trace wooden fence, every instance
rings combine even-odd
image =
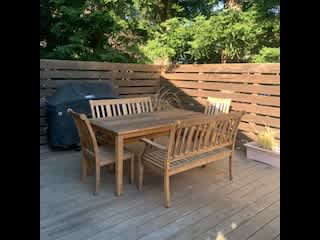
[[[128,97],[147,96],[156,93],[160,86],[160,77],[161,65],[133,64],[122,64],[116,63],[94,62],[75,61],[55,60],[40,60],[40,144],[47,144],[47,131],[46,108],[46,98],[54,93],[57,87],[69,82],[108,82],[112,84],[115,91],[115,95],[122,97]]]
[[[256,131],[262,130],[266,125],[272,128],[276,133],[276,138],[280,141],[280,68],[279,64],[201,64],[197,65],[193,64],[185,64],[183,65],[171,66],[165,67],[162,73],[162,84],[181,90],[181,97],[186,108],[192,108],[195,110],[203,108],[203,104],[206,98],[210,96],[214,97],[231,98],[233,102],[231,106],[233,110],[243,110],[247,112],[239,126],[243,133],[254,140],[256,136]]]
[[[280,68],[278,64],[190,64],[170,66],[131,64],[54,60],[40,60],[40,144],[47,143],[46,129],[47,129],[45,102],[46,97],[54,93],[57,87],[69,82],[85,81],[90,82],[108,82],[113,84],[115,90],[115,94],[121,97],[131,97],[153,95],[160,87],[160,77],[161,79],[161,85],[169,86],[179,91],[185,108],[202,111],[203,109],[203,104],[207,96],[232,98],[232,110],[245,110],[247,113],[240,124],[240,130],[247,136],[254,139],[256,135],[256,130],[261,130],[265,125],[269,126],[277,132],[276,138],[280,141]]]

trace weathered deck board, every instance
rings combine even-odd
[[[257,231],[256,233],[249,238],[249,240],[256,240],[273,239],[278,237],[280,233],[280,216],[279,216],[275,218],[270,222]]]
[[[235,214],[230,217],[228,217],[217,225],[213,226],[211,220],[205,220],[199,223],[199,225],[202,225],[202,229],[208,227],[209,229],[207,232],[203,231],[201,232],[205,232],[198,236],[194,239],[199,239],[203,240],[208,239],[216,239],[220,235],[225,235],[237,228],[242,224],[245,223],[251,218],[259,212],[263,211],[267,207],[276,202],[280,199],[280,194],[279,188],[274,191],[263,196],[259,199],[250,203],[245,207]],[[194,235],[196,235],[200,231],[195,231]],[[198,226],[194,226],[195,230]],[[210,223],[212,227],[210,229]]]
[[[279,197],[280,174],[278,169],[246,159],[242,152],[236,152],[234,164],[234,180],[230,183],[227,172],[227,159],[210,164],[205,168],[198,168],[174,176],[171,181],[172,197],[172,207],[168,209],[162,206],[162,178],[147,171],[143,191],[139,192],[134,185],[129,185],[126,177],[124,181],[124,194],[120,197],[114,197],[114,176],[104,169],[102,174],[101,191],[97,197],[92,194],[94,186],[93,177],[89,177],[87,183],[80,183],[80,153],[75,151],[55,152],[40,149],[40,231],[41,239],[77,240],[91,239],[95,240],[104,239],[203,239],[215,239],[220,230],[229,239],[272,239],[280,236],[279,221]],[[130,148],[141,150],[141,144],[132,144]],[[238,224],[235,228],[230,227],[232,223]]]
[[[279,206],[280,208],[280,203],[278,200],[277,202],[266,208],[264,211],[260,212],[249,220],[248,222],[242,225],[226,235],[226,238],[231,240],[232,239],[247,239],[251,236],[266,224],[270,222],[280,215]]]
[[[273,239],[274,240],[280,240],[280,233],[278,236]]]

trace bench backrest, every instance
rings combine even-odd
[[[215,113],[221,112],[228,113],[230,109],[231,103],[232,100],[228,98],[220,98],[208,97],[207,102],[205,109],[205,114],[212,115],[217,114]]]
[[[214,116],[202,117],[204,118],[186,120],[178,122],[170,131],[170,137],[168,145],[168,161],[175,161],[202,153],[211,151],[220,148],[229,146],[233,149],[238,128],[241,118],[244,114],[244,112],[239,112],[235,111],[227,114],[221,114]]]
[[[147,112],[153,112],[152,102],[150,97],[143,97],[139,98],[134,98],[114,99],[92,100],[89,101],[91,109],[92,118],[104,118],[120,116],[136,114]]]

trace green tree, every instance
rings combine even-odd
[[[130,54],[128,50],[119,45],[117,35],[130,30],[131,21],[122,20],[121,17],[125,17],[124,9],[127,6],[126,1],[90,0],[77,1],[63,0],[49,0],[50,21],[50,32],[45,34],[52,37],[46,39],[40,33],[40,38],[43,37],[47,42],[47,52],[51,52],[45,56],[49,58],[68,59],[95,60],[100,60],[116,62],[133,62],[136,60]],[[122,8],[122,15],[119,14]]]
[[[186,21],[185,17],[178,20],[169,19],[165,22],[160,24],[162,28],[153,34],[153,38],[147,44],[145,48],[147,51],[144,53],[152,59],[157,59],[156,53],[161,52],[161,57],[169,58],[173,62],[177,61],[188,62],[208,63],[229,62],[253,62],[255,57],[262,48],[275,48],[279,47],[279,42],[280,22],[277,1],[273,1],[273,4],[267,4],[263,1],[228,1],[224,3],[225,8],[218,10],[210,17],[202,16],[198,16],[193,19]]]
[[[253,57],[253,61],[256,63],[270,63],[275,62],[279,63],[280,61],[280,48],[271,48],[263,47],[258,54]]]
[[[118,62],[137,62],[141,63],[158,61],[163,62],[205,63],[236,62],[276,61],[280,42],[280,13],[279,0],[206,0],[202,1],[186,0],[40,0],[40,56],[48,58],[92,60]]]

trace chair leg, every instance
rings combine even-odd
[[[129,177],[129,181],[132,185],[134,182],[135,166],[134,162],[135,158],[134,160],[134,156],[133,154],[130,160],[129,159],[130,163],[130,167],[129,172],[130,170]]]
[[[87,174],[88,176],[92,176],[94,173],[94,168],[93,164],[94,164],[92,160],[88,161],[90,160],[87,160]]]
[[[100,166],[96,166],[96,172],[95,187],[95,195],[97,195],[99,191],[100,181]]]
[[[164,206],[167,208],[171,207],[170,206],[170,183],[169,179],[170,181],[170,177],[166,172],[164,175]]]
[[[86,178],[88,174],[88,163],[86,159],[82,156],[81,163],[82,161],[82,167],[81,165],[82,169],[82,173],[81,180],[83,182],[85,182]]]
[[[229,157],[229,179],[231,182],[233,178],[232,171],[232,153]]]
[[[143,161],[141,155],[138,160],[138,188],[140,192],[142,190],[144,170],[144,166]]]

